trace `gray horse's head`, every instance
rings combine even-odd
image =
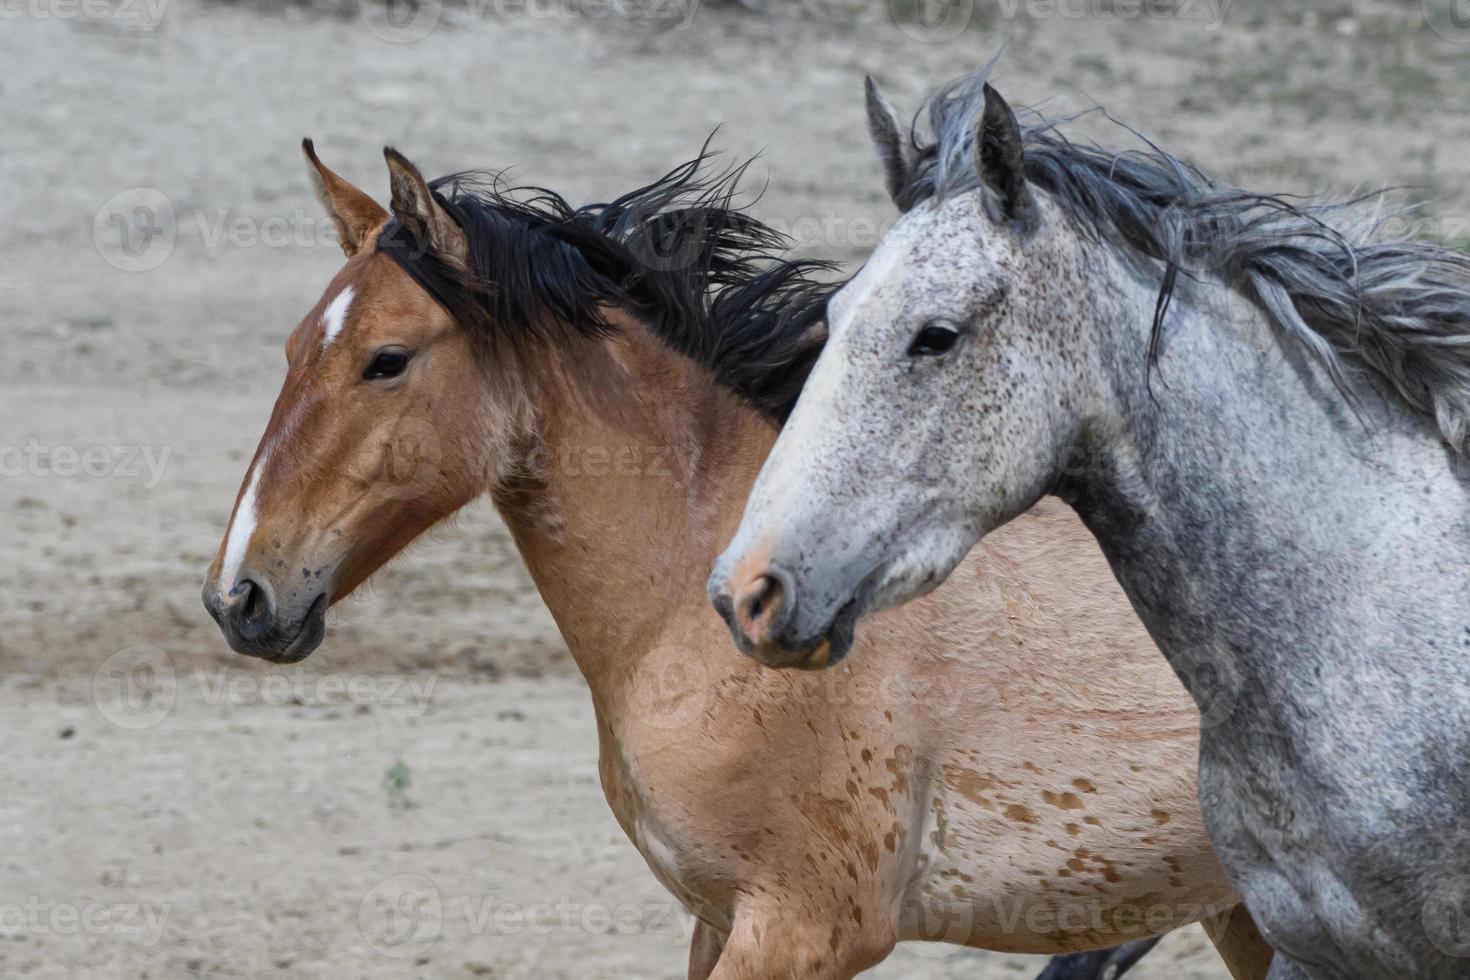
[[[822,667],[845,656],[857,617],[912,598],[938,585],[981,536],[1029,508],[1053,483],[1087,408],[1077,376],[1097,360],[1069,294],[1081,291],[1087,259],[1063,212],[1026,183],[1022,135],[1014,113],[980,74],[939,95],[930,107],[935,144],[917,153],[903,140],[894,112],[869,80],[869,121],[893,198],[904,213],[855,278],[834,296],[829,307],[830,339],[752,492],[738,533],[713,570],[708,592],[743,650],[770,666]]]

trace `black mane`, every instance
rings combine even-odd
[[[558,329],[598,335],[611,330],[604,308],[617,307],[636,315],[673,348],[710,368],[718,380],[778,423],[788,415],[826,337],[822,324],[827,297],[841,284],[816,277],[832,267],[826,262],[784,260],[785,237],[733,206],[736,187],[749,163],[720,173],[710,170],[708,146],[699,155],[648,185],[608,202],[573,208],[563,197],[540,187],[503,187],[497,175],[472,172],[449,175],[431,184],[435,197],[463,230],[469,249],[468,270],[461,271],[419,245],[402,222],[392,218],[377,244],[458,321],[490,343],[544,340]]]

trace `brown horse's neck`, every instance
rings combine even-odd
[[[660,643],[691,629],[690,618],[703,614],[716,626],[720,625],[705,601],[705,580],[715,557],[736,527],[745,498],[775,438],[777,430],[740,399],[716,384],[710,371],[671,350],[637,323],[621,322],[609,338],[565,340],[551,367],[531,385],[536,423],[530,482],[514,493],[499,490],[494,495],[542,595],[599,703],[617,687],[616,679]]]

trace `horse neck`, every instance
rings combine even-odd
[[[1144,373],[1155,290],[1135,279],[1122,289],[1099,290],[1101,304],[1126,296],[1129,309],[1100,309],[1095,329],[1105,339],[1110,409],[1089,423],[1088,464],[1059,488],[1095,533],[1143,618],[1167,654],[1248,651],[1257,664],[1305,678],[1314,655],[1325,658],[1321,669],[1362,670],[1366,664],[1332,647],[1367,649],[1386,659],[1421,639],[1408,621],[1434,622],[1434,610],[1458,602],[1467,586],[1464,565],[1430,584],[1415,548],[1387,547],[1386,526],[1400,526],[1410,537],[1450,535],[1460,550],[1468,541],[1466,495],[1429,420],[1416,416],[1366,383],[1357,383],[1362,419],[1300,345],[1273,328],[1256,306],[1222,285],[1206,282],[1179,296],[1165,329],[1157,369]],[[1400,594],[1407,582],[1424,582],[1413,599]]]
[[[734,395],[716,384],[711,372],[671,350],[632,319],[613,313],[616,329],[609,337],[569,339],[531,392],[536,420],[532,461],[536,475],[530,491],[493,494],[543,598],[598,701],[618,687],[614,680],[685,623],[719,622],[707,605],[704,584],[717,552],[734,533],[748,491],[777,434],[774,427]]]

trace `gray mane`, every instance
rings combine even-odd
[[[1364,216],[1364,201],[1381,202],[1381,195],[1337,202],[1255,193],[1225,184],[1146,141],[1146,149],[1118,152],[1067,140],[1057,127],[1068,120],[1027,113],[1021,119],[1027,181],[1049,193],[1086,234],[1164,265],[1150,354],[1155,350],[1177,276],[1213,276],[1255,302],[1277,329],[1294,338],[1325,367],[1350,400],[1344,362],[1358,363],[1379,376],[1413,409],[1431,416],[1451,448],[1465,453],[1470,432],[1470,256],[1428,241],[1383,236],[1384,220],[1402,212],[1379,208],[1376,216]],[[991,66],[947,85],[926,108],[933,141],[913,140],[917,158],[899,202],[906,209],[932,197],[941,199],[980,187],[970,146],[985,103],[983,88]]]

